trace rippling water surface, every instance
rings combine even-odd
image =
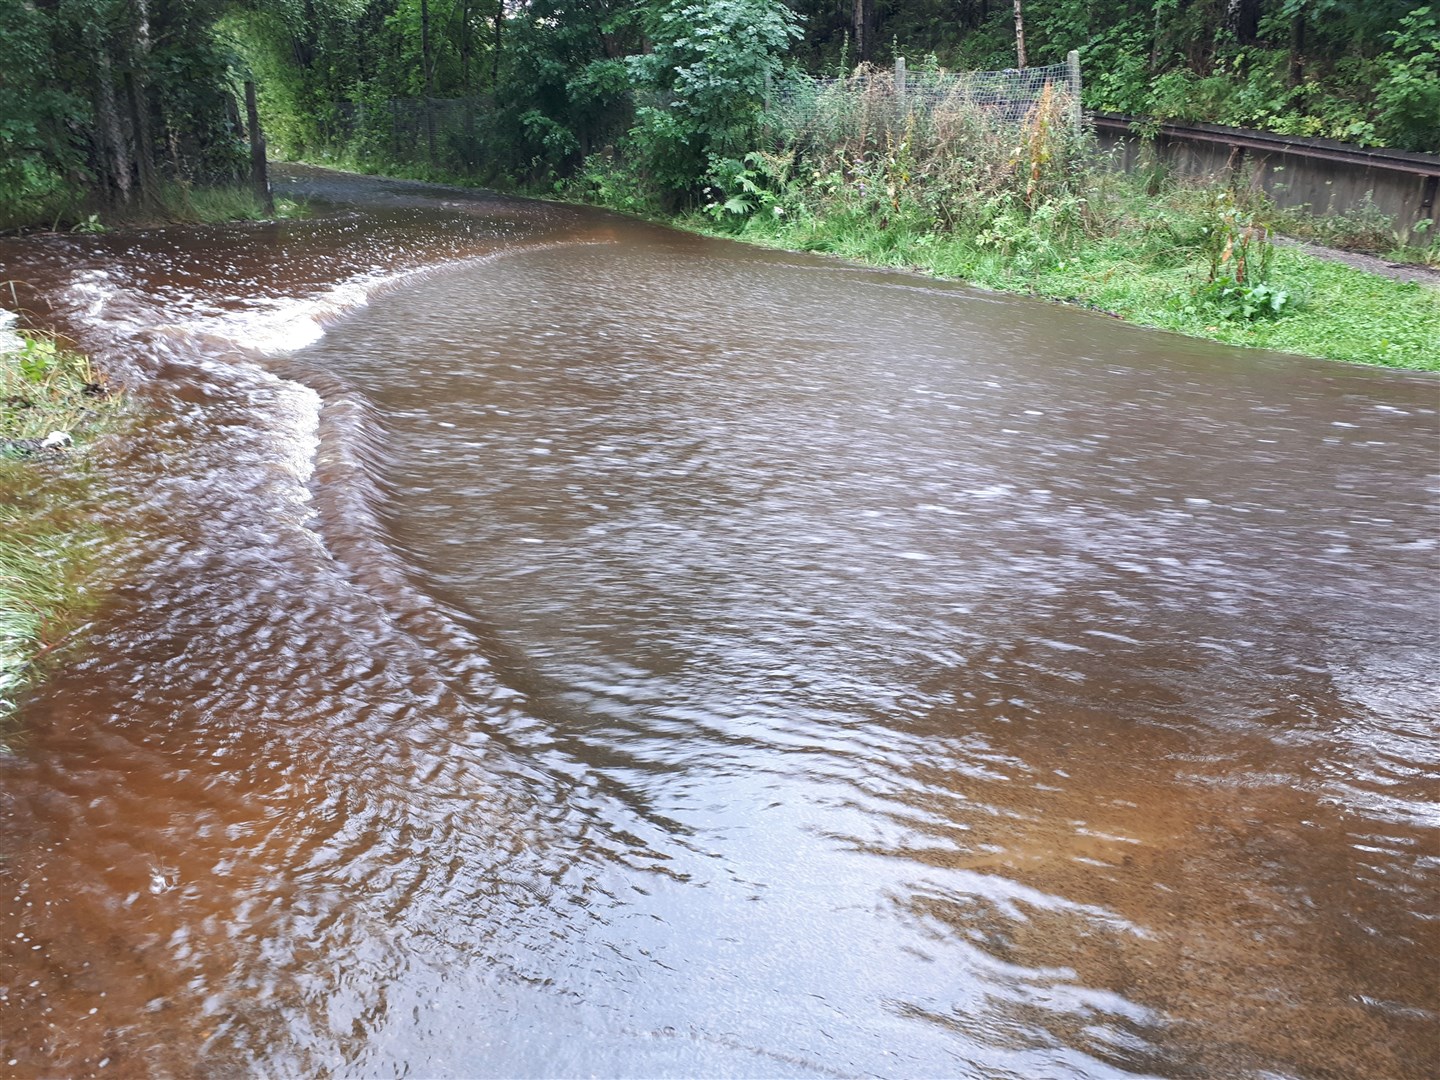
[[[6,275],[28,283],[24,304],[75,333],[127,381],[144,415],[100,452],[118,591],[71,662],[26,705],[22,738],[0,767],[0,1065],[20,1075],[504,1075],[1432,1077],[1440,1051],[1437,908],[1438,381],[1187,341],[1053,306],[683,235],[589,211],[296,170],[288,180],[328,212],[306,223],[3,242]]]

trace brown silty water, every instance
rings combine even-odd
[[[21,1075],[720,1075],[1426,1077],[1436,1075],[1437,1038],[1437,379],[1192,342],[1056,306],[680,234],[599,212],[295,169],[285,179],[325,212],[304,222],[3,241],[0,256],[26,307],[74,334],[128,384],[138,409],[134,430],[97,448],[117,591],[56,677],[24,703],[20,738],[0,762],[0,1071]]]

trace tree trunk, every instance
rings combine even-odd
[[[467,98],[471,96],[470,77],[470,10],[468,0],[461,6],[461,17],[459,29],[460,41],[461,75],[462,94]]]
[[[305,0],[302,17],[303,24],[297,34],[292,27],[292,46],[297,65],[307,72],[312,66],[316,58],[318,47],[315,30],[317,20],[313,0]]]
[[[135,141],[139,196],[142,202],[158,205],[161,198],[153,139],[151,133],[149,97],[146,76],[148,69],[151,45],[148,0],[133,0],[135,19],[132,59],[132,71],[125,75],[124,81]]]
[[[498,86],[502,39],[502,31],[504,12],[504,0],[497,0],[496,13],[494,19],[494,32],[492,56],[492,91]]]
[[[433,164],[436,157],[436,134],[432,100],[433,96],[433,67],[431,57],[429,8],[428,0],[420,0],[421,30],[422,69],[424,92],[425,125],[427,152],[427,160]]]
[[[1254,44],[1257,38],[1260,12],[1260,0],[1226,0],[1225,26],[1238,44],[1245,45]]]
[[[1018,66],[1022,70],[1027,67],[1027,62],[1024,39],[1022,7],[1022,0],[1014,0],[1014,12],[1015,32]]]
[[[432,76],[433,70],[431,59],[430,27],[429,8],[428,0],[421,0],[420,5],[423,91],[426,98],[433,96]]]
[[[1299,86],[1304,80],[1305,21],[1303,12],[1297,12],[1292,19],[1291,26],[1289,64],[1289,83],[1291,87]]]
[[[853,0],[852,11],[852,25],[858,62],[868,62],[873,59],[873,36],[874,8],[873,0]]]
[[[95,99],[97,150],[102,166],[108,174],[110,190],[107,194],[107,200],[123,205],[130,203],[132,186],[132,165],[129,143],[118,109],[114,82],[113,63],[107,46],[96,33],[95,46],[96,77],[95,82]]]
[[[1152,75],[1159,70],[1162,47],[1162,6],[1157,2],[1154,6],[1151,22],[1151,43],[1149,69]]]
[[[267,214],[274,214],[273,198],[268,182],[265,140],[260,126],[254,81],[247,79],[244,84],[251,156],[251,181],[256,197],[261,203]]]
[[[147,95],[141,78],[133,73],[127,73],[123,78],[130,119],[130,125],[135,137],[135,156],[139,201],[154,206],[160,202],[159,179],[155,167],[154,147],[150,132]]]

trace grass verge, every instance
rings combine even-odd
[[[20,696],[85,621],[98,599],[100,548],[105,535],[90,513],[88,477],[74,464],[85,443],[116,424],[123,396],[110,390],[86,358],[47,336],[29,333],[15,334],[0,326],[0,721],[12,716]],[[6,732],[0,727],[0,747]]]
[[[181,223],[221,223],[231,221],[259,221],[277,219],[290,219],[307,216],[309,210],[304,203],[278,196],[274,198],[274,213],[268,213],[249,186],[187,187],[171,184],[166,190],[163,212],[166,221]]]
[[[210,224],[234,221],[258,221],[307,217],[309,209],[304,203],[276,196],[274,213],[267,213],[249,185],[198,186],[168,182],[162,186],[157,199],[136,205],[98,210],[75,200],[67,200],[17,220],[0,220],[0,232],[25,232],[40,230],[98,233],[117,227],[175,224]]]

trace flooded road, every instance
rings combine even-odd
[[[1433,1077],[1440,1054],[1437,648],[1440,644],[1440,380],[1199,343],[1021,299],[680,234],[597,212],[293,169],[286,181],[327,213],[300,223],[0,242],[23,305],[74,333],[128,383],[143,413],[132,432],[100,448],[117,590],[83,649],[24,707],[23,736],[0,762],[0,1070],[18,1075],[1278,1077]]]

